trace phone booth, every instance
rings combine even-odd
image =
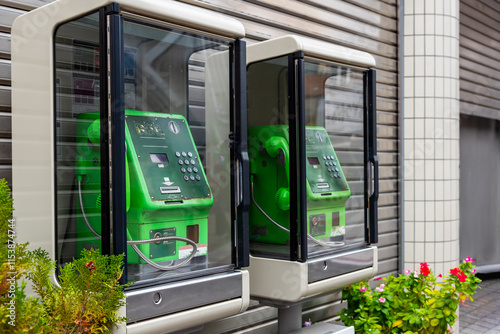
[[[128,333],[167,333],[199,328],[208,322],[243,312],[249,304],[249,273],[241,268],[248,267],[248,215],[249,183],[242,181],[247,174],[246,123],[246,52],[243,26],[236,20],[201,8],[173,1],[120,0],[114,2],[102,0],[59,0],[21,16],[15,21],[12,32],[13,106],[13,157],[16,210],[19,240],[47,250],[60,268],[79,255],[83,249],[98,249],[104,254],[126,254],[122,283],[134,282],[126,291],[127,301],[125,316],[130,320],[120,331]]]
[[[375,62],[373,57],[366,53],[318,41],[295,36],[286,36],[247,46],[248,151],[250,163],[251,200],[249,213],[250,235],[250,292],[252,297],[270,305],[278,306],[284,318],[279,320],[279,333],[288,333],[300,327],[300,310],[296,306],[309,297],[319,295],[374,276],[377,271],[377,248],[371,244],[377,243],[378,166],[376,152]]]

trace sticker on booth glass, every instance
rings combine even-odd
[[[331,232],[331,237],[340,236],[346,235],[345,234],[345,226],[333,226]]]
[[[185,246],[179,247],[179,259],[186,258],[191,254],[193,247],[189,245]],[[195,256],[207,255],[207,244],[199,244],[201,245],[197,245],[197,251]]]

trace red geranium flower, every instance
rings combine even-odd
[[[420,266],[420,271],[422,274],[422,275],[426,276],[430,274],[430,272],[429,265],[426,263],[421,263]]]
[[[460,271],[458,275],[457,276],[460,282],[465,282],[467,278],[467,275],[463,272]]]

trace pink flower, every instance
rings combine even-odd
[[[466,257],[468,258],[463,259],[464,262],[476,262],[470,257]]]
[[[304,327],[308,327],[312,325],[312,321],[308,320],[310,321],[305,321],[304,326]]]
[[[387,300],[385,298],[381,297],[380,296],[379,300],[382,304],[383,303]]]
[[[361,286],[360,289],[361,292],[364,292],[368,289],[364,286]]]
[[[407,270],[403,272],[405,273],[403,274],[407,275],[411,273],[411,271],[409,270]]]
[[[381,292],[385,291],[384,290],[385,285],[383,284],[378,287],[376,287],[376,291]]]
[[[476,270],[475,268],[472,272],[473,275],[476,271]]]
[[[381,279],[383,278],[381,277],[377,277],[379,278],[375,278],[372,280],[377,281]]]
[[[450,269],[450,274],[455,275],[459,275],[457,274],[461,271],[457,268],[452,268],[454,269]]]
[[[443,277],[442,274],[439,274],[438,277],[441,278]]]

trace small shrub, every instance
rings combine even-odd
[[[446,333],[456,321],[458,304],[463,303],[469,298],[473,302],[472,297],[478,287],[479,279],[475,277],[474,260],[467,257],[458,267],[450,270],[449,276],[437,276],[443,280],[439,283],[427,263],[421,263],[420,271],[411,272],[407,271],[402,275],[384,278],[385,282],[372,290],[366,281],[351,285],[342,290],[342,300],[348,301],[348,306],[339,313],[341,320],[348,326],[354,326],[357,333],[423,333]]]

